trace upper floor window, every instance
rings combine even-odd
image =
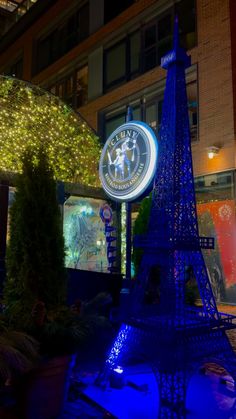
[[[34,70],[34,74],[39,72],[51,64],[65,54],[71,49],[84,39],[89,36],[89,5],[87,2],[83,7],[78,10],[66,20],[62,24],[52,31],[46,36],[42,38],[37,41],[35,54],[36,60]]]
[[[104,137],[104,141],[111,135],[113,131],[121,125],[125,123],[126,117],[126,108],[124,107],[119,111],[113,114],[115,115],[109,114],[105,115],[104,125],[103,130],[103,136],[100,138]],[[141,120],[141,108],[140,103],[139,103],[132,105],[133,115],[133,119],[136,120]]]
[[[194,141],[198,140],[198,101],[197,82],[193,81],[189,83],[188,82],[187,87],[188,103],[189,119],[191,138],[191,140]]]
[[[176,8],[175,13],[177,14],[179,21],[180,39],[180,43],[182,47],[186,49],[190,49],[194,47],[197,43],[196,20],[196,0],[182,0],[176,4]]]
[[[75,93],[75,108],[77,108],[81,106],[86,104],[88,100],[88,67],[86,66],[82,68],[77,70],[76,69],[75,78],[75,90],[74,95]]]
[[[85,66],[76,70],[72,73],[60,80],[54,85],[50,87],[50,91],[54,94],[58,96],[70,106],[76,109],[86,104],[88,99],[88,68],[89,67]]]
[[[78,10],[78,11],[68,18],[66,22],[58,28],[58,39],[59,43],[58,50],[58,55],[60,56],[67,52],[75,46],[89,35],[89,7],[88,2],[85,6]]]
[[[17,78],[22,79],[23,75],[23,58],[21,57],[7,68],[4,73],[7,75],[12,76]]]
[[[37,42],[36,64],[35,73],[39,72],[52,63],[56,60],[58,56],[57,43],[57,31],[52,31],[48,36],[41,40]]]
[[[179,23],[180,39],[181,45],[187,49],[192,48],[196,43],[195,0],[182,0],[173,7],[163,14],[155,18],[139,30],[127,36],[113,46],[105,50],[104,55],[104,92],[131,79],[139,74],[146,72],[159,65],[163,56],[172,48],[172,39],[174,16],[176,12],[179,17]]]
[[[147,123],[154,131],[158,135],[160,129],[161,123],[163,99],[163,94],[154,95],[155,94],[145,99],[140,99],[130,103],[133,109],[133,116],[134,120],[141,120]],[[198,108],[197,85],[196,80],[187,83],[188,108],[191,139],[192,142],[198,140]],[[125,122],[126,112],[126,107],[125,105],[116,112],[105,113],[103,120],[103,126],[99,128],[101,138],[107,139],[112,132],[119,126]]]
[[[142,48],[141,57],[142,67],[142,71],[145,72],[159,65],[161,61],[161,57],[167,53],[171,49],[172,43],[172,15],[170,11],[168,14],[163,17],[156,19],[149,24],[143,29],[142,34]]]
[[[140,64],[140,32],[134,32],[118,43],[105,51],[104,60],[104,84],[105,90],[109,89],[114,85],[130,80],[133,76],[139,72]]]

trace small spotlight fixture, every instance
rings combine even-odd
[[[207,148],[208,157],[209,159],[213,159],[216,155],[218,155],[220,148],[216,146],[212,146]]]
[[[125,383],[124,371],[122,367],[121,366],[117,366],[117,367],[112,370],[111,369],[110,378],[110,387],[116,389],[121,389],[124,387]]]
[[[113,369],[113,371],[119,374],[122,374],[123,372],[123,368],[121,366],[117,366],[117,367]]]

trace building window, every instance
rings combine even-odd
[[[154,131],[158,135],[160,129],[162,112],[163,98],[163,94],[157,95],[153,94],[146,98],[130,103],[133,109],[133,120],[141,120],[147,123]],[[192,142],[198,140],[198,108],[197,85],[196,80],[187,84],[188,107],[190,127],[191,139]],[[126,105],[116,111],[108,113],[104,116],[103,121],[104,127],[100,131],[101,137],[107,139],[110,134],[119,126],[125,122],[126,112]]]
[[[105,69],[106,67],[106,77],[105,84],[107,87],[111,86],[114,82],[119,83],[117,82],[121,81],[126,78],[126,47],[127,49],[126,41],[123,41],[123,42],[116,45],[114,47],[107,51],[106,58],[105,57],[106,64]]]
[[[86,104],[88,99],[88,68],[89,67],[85,66],[77,70],[65,77],[59,81],[54,85],[49,88],[50,92],[58,96],[70,106],[76,109]]]
[[[142,50],[141,55],[142,67],[142,71],[145,72],[159,65],[161,61],[161,57],[167,53],[171,49],[172,43],[172,15],[170,11],[168,14],[163,17],[156,19],[145,27],[142,32]]]
[[[144,73],[160,65],[161,59],[172,47],[172,41],[173,25],[175,13],[179,16],[180,41],[182,46],[186,49],[190,49],[196,45],[196,23],[195,0],[182,0],[164,14],[158,16],[147,24],[142,28],[134,33],[127,36],[113,46],[104,51],[104,91],[107,91],[121,84],[130,80],[139,74]]]
[[[123,82],[132,79],[134,75],[139,73],[140,65],[140,32],[134,32],[118,43],[105,51],[104,60],[104,87],[105,91],[110,89],[110,88]]]
[[[81,106],[86,104],[88,100],[88,67],[86,66],[76,71],[75,79],[75,107],[77,108]]]
[[[176,4],[176,13],[178,17],[179,21],[180,39],[180,43],[182,47],[188,50],[192,48],[197,44],[196,21],[196,6],[195,4],[196,0],[182,0]]]
[[[45,38],[39,41],[37,45],[37,54],[36,69],[36,73],[44,69],[45,68],[57,59],[57,31],[54,31],[51,33]]]
[[[188,105],[189,116],[189,120],[191,137],[191,141],[193,142],[198,140],[198,101],[197,82],[195,81],[192,82],[187,84]]]
[[[118,1],[104,0],[104,23],[106,23],[108,22],[124,11],[126,9],[132,5],[135,1],[136,0],[120,0]]]
[[[196,177],[194,181],[195,184],[196,200],[198,204],[201,204],[209,202],[215,202],[221,200],[235,200],[235,187],[234,185],[235,181],[234,179],[235,173],[231,171],[225,171],[227,172],[215,173],[209,175],[201,176]]]
[[[19,59],[8,67],[5,71],[4,73],[7,75],[12,76],[17,78],[22,79],[23,75],[23,58],[21,58]]]
[[[88,29],[89,27],[89,7],[87,3],[85,6],[80,9],[74,14],[70,17],[67,20],[58,30],[58,37],[59,41],[58,48],[58,57],[66,53],[89,35]]]
[[[126,119],[126,108],[125,106],[117,112],[113,114],[108,114],[105,116],[105,120],[102,138],[104,138],[104,142],[105,142],[107,138],[111,135],[113,131],[121,125],[125,123]],[[136,120],[141,120],[141,104],[139,103],[132,106],[133,114],[133,119]]]
[[[160,128],[161,120],[162,109],[163,99],[161,98],[157,98],[156,100],[148,102],[147,103],[144,107],[144,119],[147,124],[154,130],[154,132],[158,134]]]
[[[138,73],[139,72],[140,64],[140,53],[141,41],[140,34],[138,31],[130,35],[129,42],[129,47],[130,69],[130,73],[133,77],[133,75]]]
[[[37,41],[35,54],[36,58],[36,62],[34,70],[34,74],[36,74],[51,64],[69,51],[79,43],[89,36],[89,5],[87,2],[83,7],[78,10],[64,22],[45,37]]]

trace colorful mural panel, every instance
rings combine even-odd
[[[205,236],[215,237],[215,250],[204,250],[203,252],[205,260],[210,277],[216,301],[221,302],[227,302],[236,303],[236,230],[235,207],[235,202],[232,200],[223,200],[225,201],[220,201],[198,204],[197,207],[199,222],[199,229],[200,235]]]

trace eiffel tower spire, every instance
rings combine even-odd
[[[132,307],[128,317],[121,326],[107,359],[104,370],[98,377],[98,383],[106,382],[114,366],[127,364],[132,357],[145,359],[152,365],[159,387],[159,407],[158,419],[186,419],[185,405],[188,381],[191,376],[200,366],[213,361],[226,368],[236,383],[236,358],[225,331],[235,327],[232,316],[218,312],[200,247],[212,248],[211,238],[199,238],[198,230],[191,151],[191,142],[189,126],[185,76],[185,70],[190,64],[190,58],[179,45],[178,34],[178,20],[175,20],[173,48],[162,60],[162,67],[167,69],[167,77],[160,134],[159,163],[156,172],[148,232],[145,239],[137,240],[144,251],[138,278],[128,305]],[[185,303],[186,267],[191,267],[198,285],[203,307],[189,309]],[[145,307],[144,296],[151,279],[160,279],[160,303]]]
[[[179,16],[175,15],[174,26],[174,30],[173,45],[173,49],[176,51],[179,47],[179,32],[178,17]]]
[[[164,99],[160,133],[159,162],[155,176],[148,233],[146,239],[142,244],[144,248],[144,255],[139,275],[142,285],[139,289],[139,302],[140,305],[149,276],[148,271],[154,266],[158,267],[161,281],[161,311],[167,312],[181,323],[185,323],[185,297],[186,271],[191,268],[197,281],[206,317],[218,319],[218,312],[205,265],[201,251],[201,247],[212,248],[213,239],[207,238],[201,239],[199,236],[195,196],[191,149],[191,141],[188,112],[188,106],[185,77],[185,69],[191,65],[191,59],[179,45],[178,20],[176,16],[174,27],[173,49],[162,58],[161,64],[167,71],[167,78]]]
[[[163,57],[161,63],[162,67],[168,70],[164,99],[160,135],[159,162],[154,183],[152,212],[154,217],[150,217],[151,228],[155,227],[155,233],[163,242],[163,239],[169,243],[178,238],[185,236],[193,236],[196,238],[198,235],[196,219],[196,210],[192,169],[191,145],[187,103],[187,98],[185,80],[185,69],[190,66],[191,60],[184,50],[179,47],[178,24],[177,16],[175,19],[173,49],[167,55]]]

